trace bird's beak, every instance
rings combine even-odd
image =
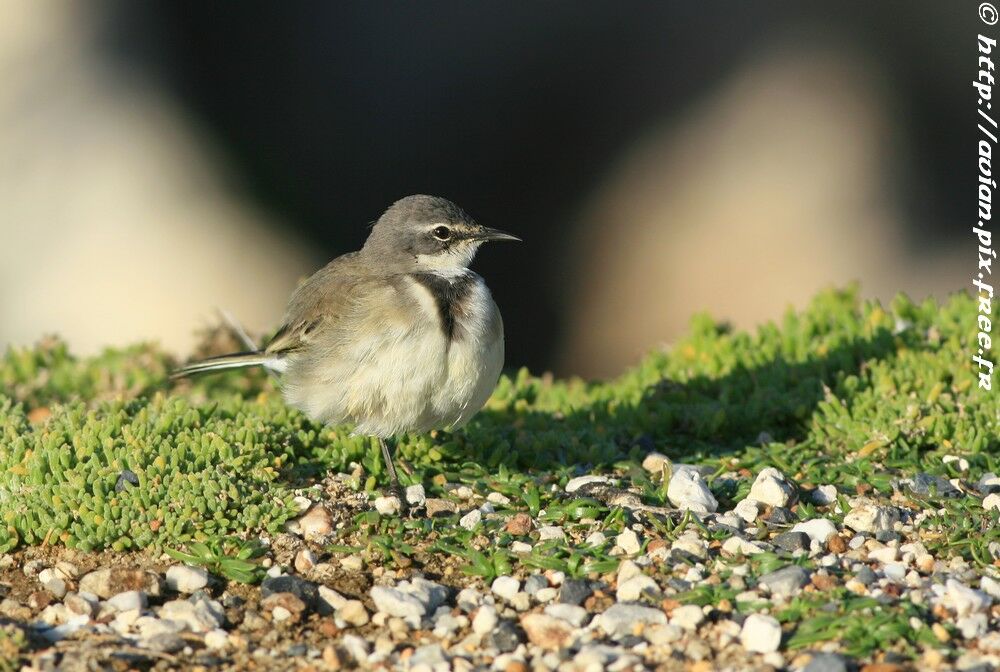
[[[521,239],[518,237],[500,230],[488,227],[481,227],[479,231],[476,231],[475,238],[483,241],[510,241],[521,242]]]

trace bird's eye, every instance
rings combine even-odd
[[[439,240],[444,241],[448,240],[451,236],[451,230],[446,226],[437,226],[432,230],[432,234]]]

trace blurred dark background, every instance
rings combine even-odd
[[[15,16],[0,36],[0,150],[7,205],[0,205],[8,252],[1,252],[0,341],[30,342],[44,331],[60,331],[82,350],[153,337],[182,352],[218,304],[263,332],[275,325],[294,283],[333,256],[360,246],[371,223],[390,202],[411,192],[447,195],[484,223],[518,233],[523,245],[485,247],[475,264],[504,312],[509,365],[601,376],[618,371],[651,347],[674,339],[697,309],[749,327],[803,302],[820,287],[859,280],[866,295],[888,298],[897,291],[939,295],[962,287],[975,264],[966,233],[973,214],[976,3],[886,2],[611,3],[607,2],[243,3],[41,1],[7,6]]]

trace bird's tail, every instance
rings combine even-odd
[[[191,363],[179,368],[172,373],[170,378],[175,379],[203,373],[238,368],[254,366],[265,366],[270,369],[280,370],[275,355],[259,351],[249,351],[214,357]]]

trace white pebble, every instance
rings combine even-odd
[[[628,555],[633,555],[639,553],[641,549],[641,543],[636,532],[627,528],[616,537],[616,544]]]
[[[718,507],[718,503],[712,494],[700,473],[692,469],[679,469],[673,474],[668,485],[667,495],[670,502],[679,509],[692,511],[696,513],[714,513]]]
[[[558,539],[560,540],[565,539],[565,532],[560,526],[544,526],[539,528],[539,539],[542,541],[553,539]]]
[[[769,467],[762,470],[758,475],[751,487],[748,497],[771,506],[786,507],[794,498],[796,493],[794,487],[779,470]]]
[[[481,523],[482,519],[482,514],[480,510],[476,509],[463,516],[459,521],[459,525],[465,529],[471,530]]]
[[[983,498],[983,508],[987,511],[994,509],[1000,510],[1000,494],[996,493],[992,493]]]
[[[771,616],[755,613],[748,616],[744,622],[740,635],[741,643],[746,650],[751,652],[766,653],[777,651],[780,645],[782,633],[780,623]]]
[[[670,624],[693,632],[703,622],[705,617],[701,607],[694,605],[684,605],[674,609],[670,619]]]
[[[476,634],[484,635],[492,631],[496,626],[498,622],[498,618],[496,610],[492,605],[484,605],[477,610],[476,616],[472,619],[472,629]]]
[[[814,504],[822,506],[831,504],[837,500],[837,488],[833,485],[819,485],[812,493],[811,498]]]
[[[176,565],[168,568],[166,574],[166,584],[168,588],[181,593],[192,593],[206,586],[208,581],[208,573],[204,568],[198,567],[192,567],[184,565]]]
[[[572,493],[587,485],[594,484],[609,484],[612,482],[609,477],[600,475],[586,475],[571,479],[565,486],[565,491],[568,493]]]
[[[837,533],[837,528],[830,520],[823,518],[817,518],[798,523],[792,529],[793,532],[803,532],[812,540],[824,545],[829,538]]]
[[[495,579],[491,585],[491,591],[497,596],[509,601],[517,594],[520,589],[520,582],[512,576],[500,576]]]
[[[418,507],[424,506],[426,502],[426,495],[424,485],[419,484],[408,486],[405,490],[405,499],[411,506]]]
[[[394,496],[381,496],[375,499],[374,506],[379,515],[389,516],[397,514],[400,511],[401,503],[398,497]]]
[[[205,634],[204,638],[204,642],[207,648],[214,649],[221,649],[225,648],[228,642],[228,636],[225,630],[219,629],[213,629]]]

